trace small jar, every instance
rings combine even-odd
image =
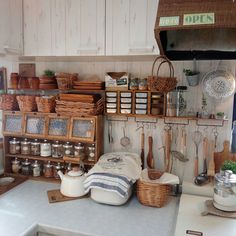
[[[136,78],[132,78],[134,79],[131,79],[129,86],[130,90],[138,90],[138,83],[139,85],[138,80],[140,79]]]
[[[62,158],[63,156],[62,144],[59,143],[59,141],[54,141],[56,142],[52,144],[52,157],[57,158]]]
[[[20,154],[20,141],[19,141],[15,138],[13,138],[13,139],[9,141],[9,153],[12,154]]]
[[[57,172],[58,172],[58,171],[63,169],[63,165],[62,167],[61,165],[58,161],[57,165],[54,166],[53,171],[53,177],[56,179],[60,179],[60,177]]]
[[[26,138],[22,141],[21,142],[21,154],[24,155],[30,155],[30,140],[29,142],[27,138]]]
[[[63,153],[65,156],[69,156],[73,155],[73,145],[68,142],[66,142],[63,146]]]
[[[19,173],[19,172],[21,168],[20,162],[16,157],[12,162],[12,172],[15,173]]]
[[[22,175],[26,175],[27,176],[31,175],[31,164],[28,160],[27,158],[23,163],[22,161],[22,168],[21,166],[22,170]]]
[[[76,157],[80,157],[82,161],[84,158],[85,154],[84,149],[84,145],[81,143],[79,143],[75,145],[74,148],[74,156]]]
[[[94,161],[95,159],[95,144],[92,144],[92,145],[88,147],[88,161]]]
[[[147,80],[145,77],[144,79],[140,79],[139,82],[139,90],[147,90],[148,88],[147,84]]]
[[[44,140],[44,142],[40,144],[40,156],[44,157],[48,157],[51,156],[51,144],[46,140]]]
[[[65,169],[65,174],[72,170],[72,164],[70,163],[68,163]]]
[[[50,162],[49,160],[45,165],[44,163],[44,167],[43,171],[44,177],[49,178],[53,177],[53,166]]]
[[[31,142],[31,155],[38,156],[40,155],[40,144],[36,138],[35,140]]]
[[[41,174],[41,169],[40,165],[36,159],[35,162],[31,165],[32,169],[32,175],[35,177],[39,177]]]

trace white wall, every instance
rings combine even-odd
[[[93,60],[78,62],[58,62],[36,61],[36,72],[39,77],[45,69],[51,69],[60,72],[75,72],[79,73],[80,78],[84,80],[88,79],[94,75],[103,80],[106,71],[128,71],[133,76],[142,78],[151,74],[152,60],[148,60],[140,61],[140,59],[135,61],[97,61]],[[140,138],[141,130],[136,131],[137,123],[131,118],[128,122],[116,121],[112,121],[114,142],[113,145],[109,145],[107,135],[107,122],[106,122],[104,135],[105,141],[105,152],[123,150],[120,144],[120,139],[123,135],[122,128],[125,124],[127,136],[129,136],[131,140],[131,145],[127,151],[140,152]],[[163,164],[163,153],[161,137],[165,125],[163,119],[154,124],[145,124],[145,155],[147,155],[148,150],[147,139],[149,135],[152,135],[154,140],[154,145],[153,147],[156,165],[157,167],[162,168]],[[224,111],[228,116],[230,120],[224,127],[218,128],[219,135],[218,144],[218,150],[221,150],[223,140],[230,139],[230,134],[233,100],[233,96],[225,101],[218,103],[208,100],[208,109],[209,113],[214,113],[218,111]],[[188,138],[187,142],[188,146],[188,157],[190,161],[186,163],[185,172],[185,179],[192,180],[193,176],[193,166],[195,154],[195,148],[192,139],[192,132],[197,129],[195,121],[191,121],[189,125],[185,127],[188,133]],[[235,75],[235,61],[223,61],[219,63],[219,61],[202,61],[197,63],[197,69],[201,72],[201,76],[210,70],[215,68],[219,65],[229,70]],[[193,107],[195,111],[200,111],[201,107],[202,88],[200,83],[200,86],[189,88],[188,104],[188,108]],[[179,85],[186,85],[186,81],[183,74],[183,68],[193,68],[193,62],[180,62],[174,62],[175,74],[179,82]],[[16,64],[14,61],[12,64],[5,61],[3,65],[7,66],[9,74],[13,70],[17,71],[18,69]],[[206,131],[208,137],[213,139],[212,129],[210,126]],[[200,170],[202,170],[202,162],[200,157]],[[201,132],[206,127],[199,127]],[[200,147],[200,155],[202,152],[202,144]],[[163,73],[166,73],[166,68],[164,68]],[[176,130],[177,125],[172,128]],[[180,164],[179,169],[182,168]],[[182,125],[178,128],[181,129]]]

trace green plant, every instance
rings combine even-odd
[[[55,76],[55,72],[51,70],[48,69],[44,71],[44,76],[52,77]]]
[[[186,77],[187,76],[191,76],[199,74],[199,72],[193,71],[189,69],[183,69],[183,71]]]
[[[219,116],[224,116],[224,112],[217,112],[216,115]]]
[[[236,162],[234,161],[228,160],[230,161],[225,161],[221,167],[221,170],[224,170],[222,171],[227,170],[231,170],[235,175],[236,173]]]

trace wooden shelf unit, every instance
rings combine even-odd
[[[84,144],[86,150],[91,144],[95,144],[95,161],[88,161],[87,157],[87,153],[85,150],[85,158],[83,162],[87,169],[91,168],[98,160],[103,153],[104,145],[103,134],[104,126],[103,115],[95,116],[61,116],[54,113],[47,113],[25,112],[13,112],[7,111],[3,113],[3,121],[4,151],[4,169],[5,173],[11,173],[11,161],[16,157],[21,160],[28,159],[33,161],[36,160],[43,164],[49,161],[56,163],[60,162],[65,164],[70,162],[73,164],[78,164],[78,161],[66,161],[61,158],[46,157],[29,155],[15,154],[9,154],[9,141],[14,137],[18,138],[18,140],[22,140],[27,137],[30,140],[38,139],[39,141],[48,140],[52,142],[57,140],[61,142],[69,142],[75,144],[79,142]],[[88,133],[92,135],[88,138],[80,137],[73,137],[72,133],[73,129],[73,120],[82,121],[82,126],[84,121],[90,122],[94,125],[91,126],[93,130]],[[66,126],[66,135],[61,137],[54,135],[50,135],[50,126],[49,122],[51,118],[66,119],[68,123]],[[29,133],[29,129],[32,128],[34,132],[34,126],[26,123],[31,121],[27,117],[33,117],[34,123],[36,119],[43,117],[42,132],[36,133]],[[42,176],[36,177],[28,176],[33,179],[45,180],[49,181],[54,179],[52,178],[46,178]],[[17,131],[11,122],[15,122],[16,120],[20,126]],[[10,122],[11,117],[12,121]]]

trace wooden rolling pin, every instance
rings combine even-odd
[[[147,161],[147,166],[152,169],[154,168],[154,164],[153,153],[152,148],[153,144],[153,140],[152,136],[149,136],[148,138],[149,152],[148,150]]]

